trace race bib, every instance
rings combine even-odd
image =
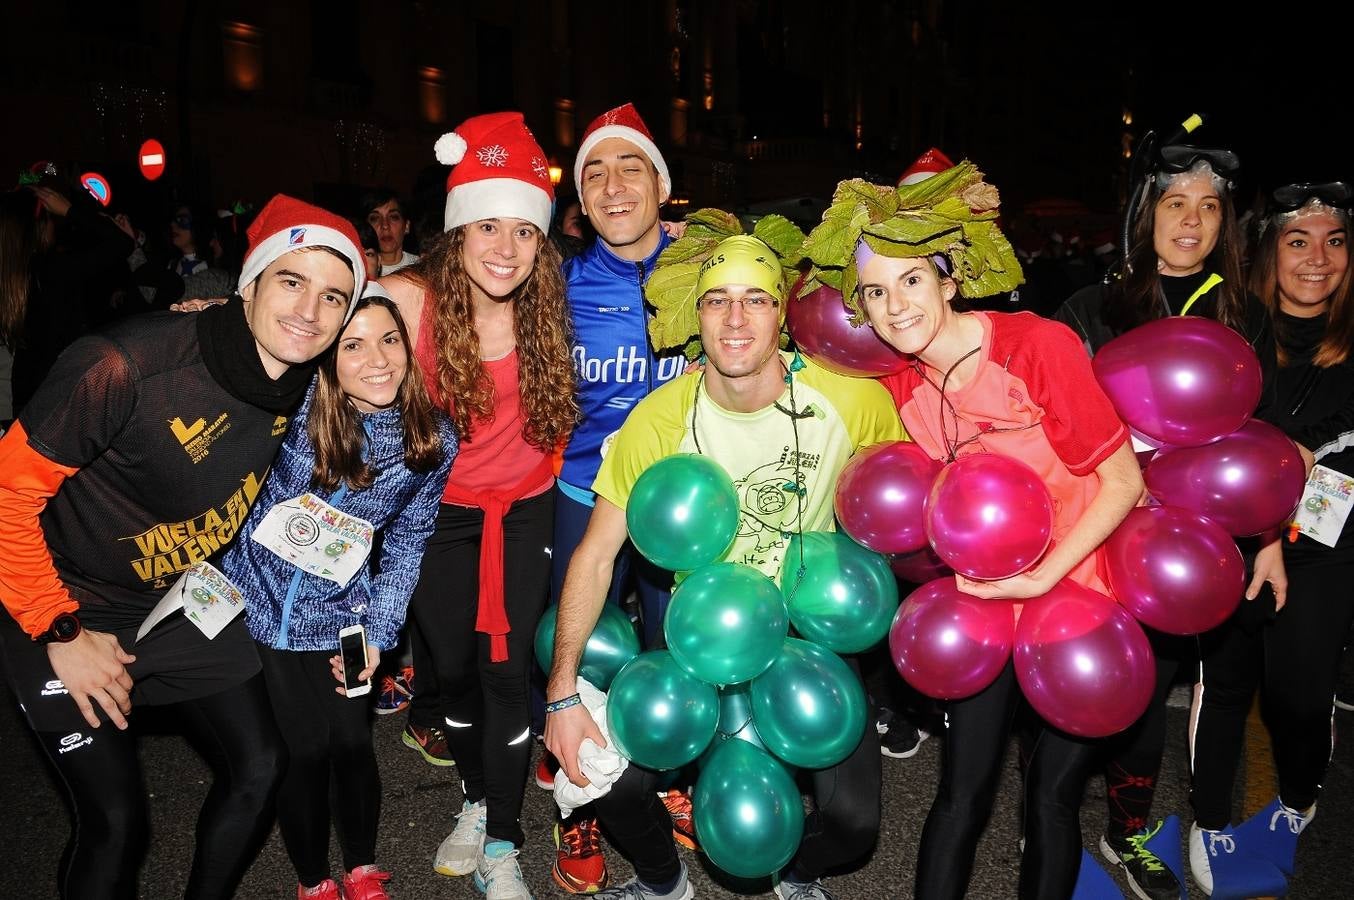
[[[345,586],[365,563],[370,552],[374,531],[370,522],[343,513],[309,492],[295,498],[276,504],[253,531],[251,539],[306,572]]]
[[[1354,501],[1354,479],[1338,471],[1319,465],[1315,465],[1307,481],[1293,523],[1301,533],[1329,547],[1336,545]]]
[[[179,609],[208,639],[212,639],[244,609],[244,598],[239,589],[216,568],[204,561],[196,564],[184,572],[147,617],[138,630],[136,640],[140,640],[160,622]]]

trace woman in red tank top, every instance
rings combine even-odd
[[[534,632],[547,599],[553,522],[553,451],[566,440],[578,416],[569,338],[569,317],[558,253],[546,237],[553,195],[542,153],[517,112],[474,116],[437,142],[438,160],[451,165],[443,235],[421,262],[399,274],[390,292],[409,309],[420,306],[414,352],[435,402],[450,410],[462,447],[449,478],[410,608],[417,682],[404,741],[435,764],[457,764],[466,795],[454,829],[436,851],[434,870],[449,876],[472,874],[490,898],[530,898],[515,858],[524,839],[519,820],[530,753],[529,684]]]

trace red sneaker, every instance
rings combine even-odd
[[[696,834],[692,809],[692,801],[689,793],[674,788],[659,794],[660,799],[673,819],[673,835],[675,842],[693,851],[699,851],[699,845]]]
[[[552,755],[544,750],[535,770],[535,783],[541,789],[553,792],[555,774],[559,767]]]
[[[333,879],[327,879],[312,888],[307,888],[303,885],[298,885],[297,900],[341,900],[338,886]]]
[[[382,883],[391,880],[391,874],[380,870],[374,865],[359,866],[343,877],[343,900],[389,900],[389,896]]]
[[[556,823],[554,833],[557,855],[552,872],[555,881],[565,892],[577,894],[591,894],[605,888],[609,881],[609,875],[601,847],[599,827],[595,818],[574,816],[568,823]]]

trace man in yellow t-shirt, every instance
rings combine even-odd
[[[604,604],[612,562],[626,538],[625,506],[636,479],[651,464],[675,452],[698,452],[718,461],[733,478],[741,503],[740,528],[726,560],[746,563],[776,579],[791,534],[833,528],[833,495],[838,474],[853,453],[864,446],[905,437],[888,394],[875,381],[839,376],[777,349],[787,296],[781,264],[766,243],[742,234],[720,242],[701,269],[693,295],[707,365],[666,384],[638,404],[607,449],[593,489],[598,497],[586,534],[571,558],[559,607],[553,663],[546,697],[552,707],[575,694],[580,655]],[[778,896],[816,897],[817,881],[825,869],[853,862],[867,854],[878,834],[880,758],[876,737],[869,729],[859,748],[843,763],[814,775],[819,807],[808,820],[798,856],[775,884]],[[656,774],[632,765],[595,806],[614,843],[633,862],[638,879],[615,896],[684,900],[693,896],[684,868],[672,844],[670,815],[655,793]],[[606,744],[587,711],[577,704],[548,713],[545,740],[574,784],[587,784],[578,767],[578,749],[583,738]]]

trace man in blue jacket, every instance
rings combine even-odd
[[[575,336],[573,351],[582,418],[565,449],[557,488],[552,580],[553,596],[558,598],[570,557],[582,538],[595,501],[591,487],[608,444],[634,406],[657,387],[681,373],[686,362],[680,353],[657,357],[649,346],[643,285],[669,240],[659,221],[660,206],[670,198],[671,182],[667,165],[633,104],[627,103],[597,117],[585,130],[573,168],[582,211],[599,236],[590,248],[564,265]],[[606,885],[607,871],[596,839],[596,822],[577,813],[560,830],[556,838],[560,849],[553,874],[558,885],[572,893],[592,892]],[[631,585],[639,596],[646,646],[659,634],[672,576],[658,571],[627,543],[616,560],[608,600],[617,604]],[[673,807],[676,839],[693,844],[688,798],[673,790],[667,802]]]

